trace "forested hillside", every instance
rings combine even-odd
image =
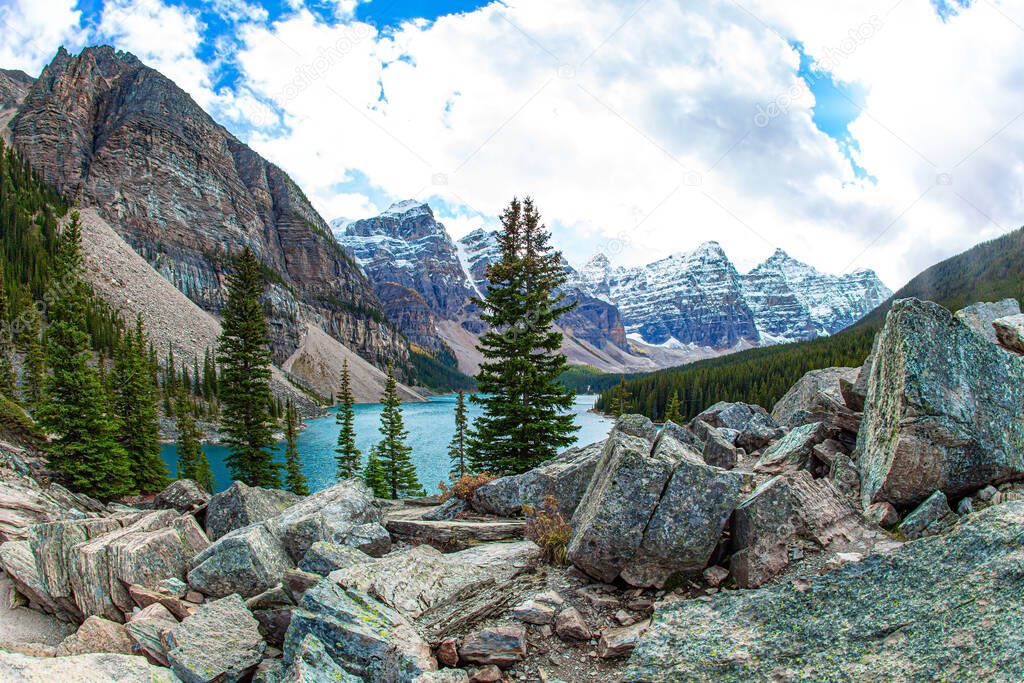
[[[934,301],[954,311],[976,301],[992,301],[1011,297],[1024,298],[1024,229],[1019,229],[1002,237],[982,244],[925,270],[857,324],[833,336],[804,342],[751,350],[627,379],[625,385],[632,410],[660,420],[670,398],[677,392],[683,417],[689,419],[716,401],[741,401],[759,404],[769,408],[807,371],[830,366],[859,366],[869,354],[874,336],[893,300],[911,297]],[[597,403],[598,410],[610,410],[618,390],[617,377],[587,377],[588,382],[604,389]]]

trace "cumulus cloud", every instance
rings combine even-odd
[[[0,64],[3,68],[23,70],[31,75],[37,75],[53,56],[57,48],[62,44],[71,49],[79,48],[83,43],[79,25],[82,13],[76,8],[77,0],[10,0],[0,5]]]

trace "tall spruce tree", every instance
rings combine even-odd
[[[189,405],[189,398],[183,391],[179,391],[176,401],[176,424],[178,433],[177,446],[178,457],[177,478],[182,479],[191,479],[205,490],[212,493],[215,485],[214,477],[209,463],[201,444],[202,435],[193,417]]]
[[[469,473],[468,446],[468,419],[466,410],[465,395],[464,390],[459,390],[457,395],[454,415],[455,423],[455,432],[449,445],[448,452],[450,460],[450,467],[449,476],[451,481],[455,482]]]
[[[78,213],[73,211],[61,235],[54,282],[56,295],[50,307],[46,338],[47,363],[52,371],[44,383],[44,398],[36,412],[37,421],[54,437],[48,444],[50,467],[64,475],[72,489],[104,500],[129,492],[132,483],[127,456],[117,437],[114,418],[97,370],[91,365],[90,337],[86,323],[89,306],[89,291],[82,279],[81,232]]]
[[[27,405],[34,407],[41,401],[43,394],[43,386],[46,375],[46,362],[44,350],[42,344],[42,320],[35,305],[29,305],[23,314],[26,324],[26,330],[20,337],[19,343],[24,355],[24,369],[22,377],[22,396]]]
[[[678,392],[673,392],[665,410],[664,421],[668,422],[670,421],[678,425],[682,425],[684,421],[680,411],[680,404],[678,394]]]
[[[531,198],[513,199],[501,216],[502,228],[498,235],[500,257],[487,268],[488,291],[485,299],[476,301],[489,328],[481,338],[478,348],[484,358],[477,376],[480,394],[474,399],[484,407],[483,415],[476,420],[472,445],[472,465],[474,470],[503,475],[521,473],[555,456],[559,449],[572,444],[577,427],[570,411],[575,396],[558,381],[560,376],[568,367],[565,356],[558,353],[563,337],[553,324],[559,317],[573,308],[574,304],[563,304],[564,295],[558,291],[567,278],[559,255],[549,244],[550,237]]]
[[[411,448],[405,443],[409,433],[405,430],[397,389],[397,383],[389,365],[385,389],[380,402],[383,404],[379,429],[382,438],[378,445],[377,457],[380,469],[380,476],[384,483],[385,493],[384,497],[393,499],[422,494],[422,488],[417,478],[416,470],[411,458]]]
[[[12,361],[14,346],[13,336],[10,324],[10,311],[5,280],[5,274],[2,260],[0,260],[0,392],[13,401],[17,401],[16,384],[16,379]]]
[[[148,345],[141,315],[136,320],[135,330],[126,332],[117,351],[111,383],[114,406],[118,419],[119,440],[128,456],[133,481],[132,490],[137,493],[149,493],[161,491],[168,483],[167,470],[161,456],[157,407],[157,388],[148,350]]]
[[[356,445],[356,436],[354,426],[354,401],[351,389],[351,382],[348,362],[346,358],[343,362],[341,380],[338,397],[339,405],[336,419],[340,428],[337,440],[336,456],[336,474],[338,479],[345,479],[358,476],[361,464],[361,454]]]
[[[632,403],[626,382],[624,376],[620,376],[620,381],[618,385],[612,407],[612,414],[617,417],[631,412],[632,407]]]
[[[295,494],[304,496],[309,494],[308,484],[306,478],[303,474],[297,446],[297,436],[298,420],[296,411],[291,399],[287,400],[285,411],[285,463],[284,467],[285,475],[284,483],[285,489]]]
[[[377,498],[390,498],[388,483],[385,478],[382,468],[380,453],[382,447],[380,443],[372,445],[369,451],[366,466],[363,471],[362,477],[365,483]]]
[[[221,367],[220,390],[223,406],[222,425],[229,451],[226,462],[234,478],[252,486],[280,486],[279,468],[271,452],[274,422],[269,408],[275,403],[269,386],[271,358],[266,317],[261,301],[264,290],[264,282],[260,265],[252,251],[246,247],[234,261],[234,272],[228,276],[228,297],[223,312],[222,332],[218,342],[217,360]]]

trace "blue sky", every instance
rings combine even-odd
[[[743,271],[779,249],[834,274],[870,266],[894,289],[929,264],[1024,223],[1024,126],[1019,95],[1024,79],[1024,6],[1017,0],[836,0],[824,4],[768,0],[505,0],[501,2],[364,0],[0,0],[0,66],[38,74],[62,43],[73,52],[101,42],[129,51],[176,82],[220,123],[293,176],[326,219],[371,217],[399,199],[427,200],[456,237],[479,227],[490,227],[511,195],[533,194],[566,257],[576,265],[603,251],[617,264],[636,266],[716,239]]]

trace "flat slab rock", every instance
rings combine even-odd
[[[125,683],[139,681],[150,683],[180,683],[169,669],[150,664],[144,657],[131,655],[104,653],[85,654],[65,657],[50,657],[42,658],[0,651],[0,680],[21,683],[50,683],[56,681],[62,683]]]
[[[657,610],[647,633],[641,637],[622,679],[629,683],[660,681],[832,680],[839,681],[1024,680],[1024,593],[1021,589],[1020,570],[1024,554],[1024,500],[994,506],[969,517],[948,534],[905,544],[891,553],[870,556],[825,575],[753,591],[719,593],[709,601],[679,600]]]
[[[516,520],[486,521],[466,521],[462,520],[436,521],[417,519],[392,519],[385,520],[384,526],[394,536],[405,539],[415,540],[443,546],[472,542],[489,542],[519,539],[523,537],[526,525],[524,521]]]

